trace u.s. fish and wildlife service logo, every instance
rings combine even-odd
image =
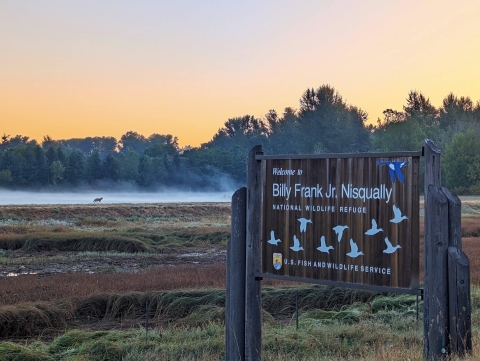
[[[282,265],[282,254],[280,253],[273,253],[273,267],[277,270],[281,269]]]

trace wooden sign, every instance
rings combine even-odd
[[[418,289],[419,257],[419,164],[420,152],[403,152],[405,153],[312,156],[281,158],[270,156],[260,156],[263,163],[262,242],[262,276],[276,278],[338,285],[351,284],[365,288],[398,288],[407,290]]]

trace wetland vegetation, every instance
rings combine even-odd
[[[65,361],[100,360],[224,360],[225,252],[230,233],[230,203],[220,203],[143,204],[20,206],[0,206],[0,360],[56,360]],[[417,320],[417,297],[268,280],[264,280],[262,301],[263,315],[263,356],[266,360],[422,360],[422,304],[420,300]],[[466,358],[474,361],[479,346],[480,296],[480,201],[476,198],[464,198],[462,224],[463,248],[471,262],[473,343],[474,354]],[[299,319],[297,330],[295,300],[298,291]],[[149,322],[148,333],[146,329],[147,315]]]

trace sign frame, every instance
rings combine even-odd
[[[383,292],[389,292],[413,294],[421,294],[419,282],[419,244],[420,234],[419,223],[420,213],[419,209],[420,197],[420,157],[424,156],[423,151],[413,152],[364,153],[319,154],[297,155],[269,155],[257,154],[254,159],[261,162],[262,196],[261,214],[260,218],[262,226],[261,255],[262,261],[261,270],[255,274],[257,278],[268,278],[291,281],[371,290]],[[286,267],[279,266],[278,262],[285,262],[284,266],[301,269],[297,264],[293,265],[287,262],[304,262],[307,268],[312,266],[319,259],[306,257],[303,261],[289,256],[287,248],[293,248],[300,243],[305,242],[306,236],[305,232],[316,224],[326,223],[321,232],[310,230],[310,239],[315,233],[315,236],[310,242],[317,242],[320,246],[320,234],[324,231],[327,241],[323,238],[321,246],[326,247],[326,243],[337,248],[343,247],[343,253],[339,256],[339,250],[335,251],[338,257],[344,257],[345,250],[348,245],[348,240],[344,239],[332,242],[331,226],[333,226],[332,219],[338,219],[342,217],[338,213],[340,201],[338,199],[328,202],[324,199],[318,199],[327,195],[328,184],[313,179],[307,184],[303,184],[298,175],[299,164],[307,167],[307,176],[313,165],[324,165],[328,168],[326,174],[333,169],[337,175],[330,177],[337,188],[339,184],[343,184],[343,196],[353,196],[349,193],[347,183],[353,187],[366,186],[365,181],[356,182],[352,174],[356,169],[348,169],[350,164],[356,166],[360,164],[364,165],[375,173],[373,177],[375,181],[383,182],[378,189],[374,188],[377,192],[377,199],[366,202],[365,198],[362,202],[368,205],[364,208],[375,208],[374,215],[386,213],[393,214],[392,206],[394,197],[404,196],[404,191],[400,190],[400,185],[404,185],[403,173],[397,174],[393,167],[405,167],[399,164],[407,157],[410,169],[406,181],[408,185],[409,206],[408,215],[408,246],[403,251],[408,254],[403,262],[408,265],[408,280],[402,280],[399,287],[397,281],[384,284],[375,280],[365,282],[362,278],[373,278],[369,275],[358,276],[362,281],[351,281],[339,276],[329,277],[322,276],[317,277],[320,271],[306,271],[304,266],[303,271],[295,271],[289,270],[287,274],[284,273]],[[319,198],[315,200],[309,199],[302,199],[298,209],[288,210],[280,210],[289,213],[293,219],[287,219],[288,225],[282,223],[282,227],[285,231],[280,240],[280,232],[276,235],[271,223],[282,222],[281,217],[273,221],[269,219],[268,213],[272,208],[266,208],[272,206],[272,194],[268,195],[267,189],[277,197],[285,200],[289,191],[291,195],[302,196],[301,186],[311,193],[302,193],[310,198]],[[325,218],[312,213],[310,208],[310,217],[298,217],[306,212],[306,202],[312,205],[316,200],[318,209],[321,202],[332,205],[336,208],[324,223]],[[331,274],[339,274],[349,272],[357,272],[362,264],[353,259],[348,258],[346,263],[344,258],[339,262],[329,262],[348,269],[327,271]],[[280,164],[290,164],[291,166],[282,169],[276,173],[286,179],[291,177],[290,181],[280,182],[274,186],[271,182],[272,176],[266,173],[272,171],[272,165],[276,162]],[[398,240],[394,233],[398,225],[391,224],[390,233],[387,237],[378,238],[382,235],[375,235],[378,249],[378,243],[385,249],[387,241],[383,239],[390,237],[392,244],[397,244]],[[379,257],[384,256],[377,248],[367,254],[370,254],[372,264],[378,261]],[[365,209],[361,209],[363,214],[356,214],[364,226],[368,221]],[[355,207],[363,203],[357,199],[343,200],[345,205],[350,204]],[[294,227],[300,227],[294,232],[301,232],[291,239],[292,233],[290,229]],[[284,252],[279,251],[275,244],[275,240],[278,246],[281,241]],[[396,264],[395,277],[403,277],[397,275],[401,271]],[[389,193],[393,200],[389,203],[386,199]],[[267,269],[267,264],[272,264],[274,271]],[[311,221],[303,225],[301,219]],[[345,182],[341,177],[347,177],[350,182]],[[358,243],[351,238],[350,245]],[[344,168],[340,171],[336,169],[339,165]],[[388,223],[383,228],[387,229],[390,224]],[[372,163],[376,165],[378,169],[374,169]],[[266,252],[267,247],[272,250]],[[379,198],[385,195],[384,200]],[[388,210],[381,208],[387,206]],[[383,279],[388,278],[383,274]],[[358,238],[358,230],[355,234]],[[372,187],[378,184],[371,184]],[[312,251],[312,244],[309,249]],[[388,168],[392,166],[392,171]],[[296,237],[299,242],[295,242]],[[346,235],[350,238],[351,234]],[[300,183],[291,183],[296,181]],[[297,176],[296,180],[292,179]],[[327,249],[326,253],[330,254]],[[386,219],[384,214],[383,219]]]

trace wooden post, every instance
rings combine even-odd
[[[447,198],[449,211],[448,212],[449,234],[449,246],[456,247],[462,249],[461,221],[461,202],[458,196],[453,193],[448,189],[442,186],[442,191]]]
[[[245,283],[246,261],[246,188],[242,187],[237,190],[232,197],[231,208],[231,238],[227,245],[226,295],[225,328],[226,352],[226,361],[241,361],[245,360]]]
[[[448,254],[449,291],[449,326],[451,345],[451,352],[460,355],[464,355],[472,350],[471,323],[471,309],[470,286],[470,265],[468,257],[458,247],[448,247]]]
[[[255,159],[256,154],[262,154],[262,145],[257,145],[249,153],[247,163],[247,213],[246,226],[247,230],[246,239],[246,290],[245,313],[245,358],[249,361],[261,361],[261,338],[262,334],[261,329],[262,325],[261,314],[261,281],[255,277],[261,272],[261,215],[262,193],[262,175],[261,168],[262,162]]]
[[[449,213],[448,217],[449,231],[448,266],[449,323],[450,341],[450,349],[452,354],[464,355],[472,350],[471,327],[471,305],[470,282],[470,265],[468,257],[462,252],[461,219],[461,203],[460,198],[446,188],[441,188],[447,198]]]
[[[447,199],[438,187],[429,184],[426,194],[427,206],[425,210],[425,245],[424,298],[424,357],[428,360],[435,360],[447,355],[448,350],[448,287],[447,260],[448,238],[448,204]]]
[[[433,141],[429,139],[425,139],[424,154],[425,167],[424,186],[424,208],[426,211],[427,205],[427,191],[429,185],[433,185],[441,188],[441,180],[440,157],[440,150]]]
[[[424,191],[426,195],[428,185],[432,184],[438,187],[442,186],[441,185],[441,178],[440,159],[440,155],[441,151],[433,141],[429,139],[425,139],[424,155],[425,159],[425,187]]]

